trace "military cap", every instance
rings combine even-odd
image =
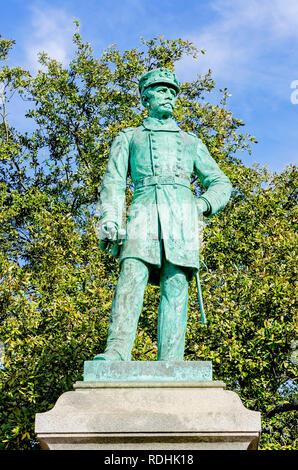
[[[144,90],[150,86],[155,85],[160,83],[163,84],[169,84],[173,86],[178,93],[180,92],[179,83],[176,74],[172,71],[168,69],[164,68],[158,68],[148,72],[142,76],[139,82],[139,90],[141,95],[143,94]]]

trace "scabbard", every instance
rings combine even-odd
[[[196,276],[196,283],[198,296],[199,302],[200,311],[202,324],[205,325],[207,322],[204,310],[203,299],[202,294],[200,281],[199,274],[197,271]]]

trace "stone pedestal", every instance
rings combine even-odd
[[[237,394],[226,390],[223,382],[210,380],[211,363],[189,362],[170,363],[152,362],[109,363],[98,361],[87,361],[85,365],[84,381],[74,384],[74,390],[63,394],[50,411],[36,415],[36,435],[43,449],[152,450],[211,450],[215,449],[240,450],[257,448],[261,426],[259,412],[250,411],[244,407]],[[97,377],[96,381],[86,380]],[[136,378],[136,369],[139,374]]]

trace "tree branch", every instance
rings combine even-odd
[[[279,413],[285,413],[283,412],[298,410],[298,400],[294,400],[293,402],[284,402],[274,406],[270,408],[268,412],[263,416],[267,418],[268,418],[273,416]]]
[[[2,104],[2,112],[0,113],[5,131],[6,139],[6,143],[8,146],[9,142],[9,126],[7,121],[6,102],[6,93],[5,86],[2,93],[0,93]],[[16,168],[16,169],[18,173],[19,181],[24,191],[27,191],[27,189],[23,182],[22,173],[18,164],[12,154],[11,155],[11,159]]]

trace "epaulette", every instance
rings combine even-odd
[[[137,128],[135,127],[128,127],[130,128],[126,128],[121,131],[122,132],[126,133],[132,131],[133,131]]]
[[[187,131],[186,132],[186,133],[192,136],[197,138],[197,137],[193,132]]]

